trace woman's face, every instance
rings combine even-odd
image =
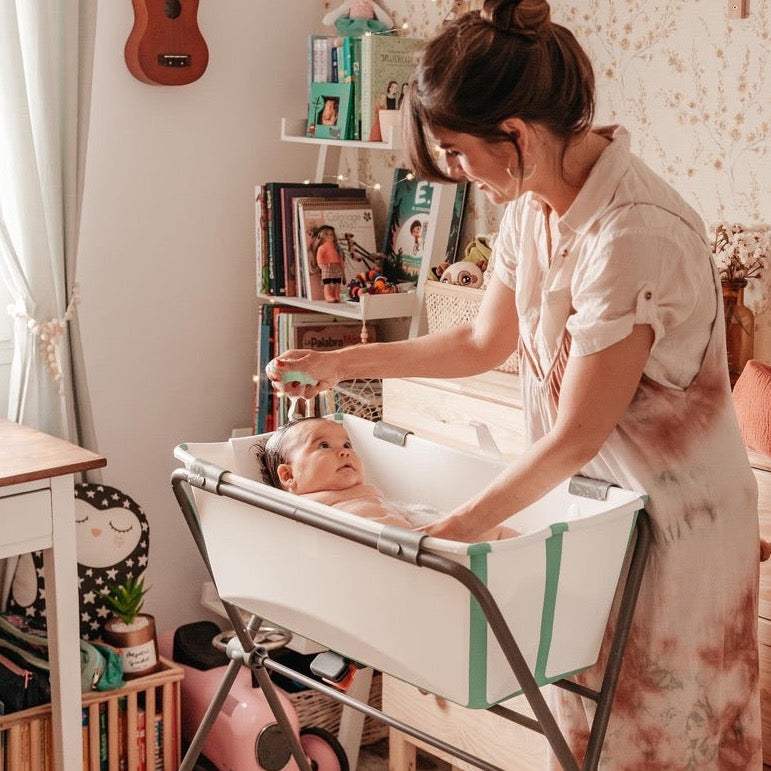
[[[514,147],[507,142],[491,143],[469,134],[454,132],[444,129],[435,129],[433,134],[444,155],[449,174],[456,178],[465,177],[469,182],[476,183],[480,190],[486,194],[492,203],[499,204],[514,200],[525,188],[520,189],[517,172],[517,156]]]

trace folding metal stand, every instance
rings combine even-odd
[[[403,531],[401,544],[388,539],[386,547],[381,538],[366,531],[327,521],[296,508],[262,498],[253,492],[223,479],[226,470],[204,464],[194,472],[179,468],[171,475],[174,494],[216,587],[216,577],[212,571],[190,488],[194,487],[243,502],[373,548],[390,557],[407,561],[420,567],[440,572],[460,582],[478,602],[534,714],[534,718],[498,705],[488,707],[489,711],[544,735],[564,771],[590,771],[597,768],[610,715],[618,679],[651,541],[650,523],[646,512],[642,509],[637,516],[635,541],[625,580],[616,590],[621,592],[616,625],[611,642],[608,660],[599,692],[562,678],[552,684],[597,702],[597,706],[582,767],[573,755],[498,606],[488,589],[470,570],[448,558],[423,550],[420,545],[422,534]],[[228,648],[230,663],[223,679],[182,762],[181,771],[192,769],[241,666],[248,666],[254,674],[291,749],[292,755],[301,771],[312,771],[268,673],[277,672],[457,758],[486,771],[506,771],[388,715],[340,691],[270,659],[267,650],[253,641],[263,619],[254,616],[245,624],[238,608],[223,600],[224,608],[236,634]]]

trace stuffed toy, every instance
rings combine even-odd
[[[484,276],[483,270],[476,264],[469,261],[465,260],[448,265],[441,274],[440,282],[455,285],[474,288],[482,288]]]
[[[394,23],[390,16],[373,0],[345,0],[342,4],[329,12],[323,17],[322,22],[325,26],[334,26],[339,33],[344,36],[360,37],[366,33],[384,33],[394,29]]]
[[[478,235],[465,247],[463,259],[453,263],[443,262],[432,268],[432,273],[430,277],[441,282],[476,288],[482,288],[492,249],[489,238],[484,235]]]
[[[149,552],[149,528],[146,516],[138,504],[123,492],[106,484],[75,484],[76,549],[77,553],[80,605],[80,634],[83,639],[95,639],[101,636],[102,626],[111,614],[101,593],[108,585],[125,582],[128,577],[138,578],[146,569]],[[8,612],[25,617],[30,625],[45,626],[45,597],[42,573],[42,551],[20,556],[13,578],[8,605]]]

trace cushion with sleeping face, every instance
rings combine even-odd
[[[137,578],[146,570],[149,553],[149,527],[146,515],[133,499],[121,491],[108,485],[83,483],[75,485],[75,509],[80,607],[80,632],[84,639],[100,638],[103,625],[110,612],[101,594],[109,585],[123,582],[128,578]],[[32,625],[45,626],[45,590],[42,574],[42,551],[20,557],[13,579],[8,606],[9,612],[25,616]]]

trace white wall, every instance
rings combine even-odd
[[[279,142],[280,117],[305,115],[305,36],[312,20],[319,16],[318,3],[296,0],[264,3],[251,0],[200,3],[198,21],[211,53],[207,72],[196,83],[179,87],[149,86],[133,78],[124,64],[123,48],[133,22],[131,4],[106,1],[99,4],[90,136],[78,271],[82,298],[79,313],[99,451],[108,459],[101,481],[124,490],[145,509],[151,528],[147,610],[156,614],[160,630],[203,617],[197,602],[204,570],[168,484],[175,463],[171,451],[178,442],[224,440],[234,426],[249,426],[251,416],[253,349],[256,326],[252,200],[254,184],[271,179],[302,179],[312,174],[316,158],[309,148]]]

